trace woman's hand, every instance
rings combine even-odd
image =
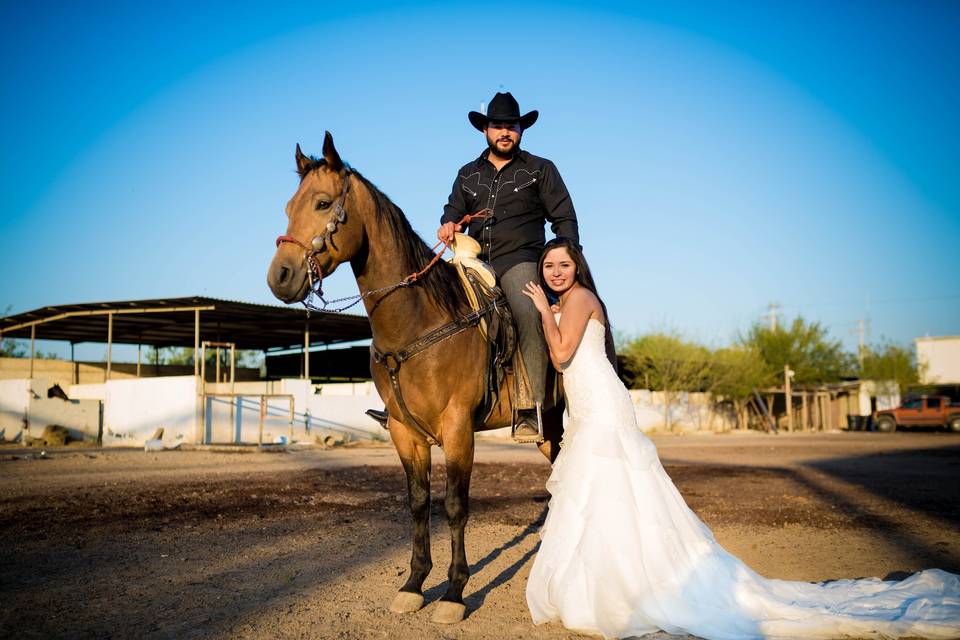
[[[543,313],[552,314],[551,306],[541,286],[531,281],[526,284],[522,293],[531,299],[537,310]]]

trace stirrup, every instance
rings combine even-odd
[[[534,443],[539,444],[545,441],[542,418],[542,406],[540,402],[536,402],[535,405],[536,412],[537,432],[535,435],[518,435],[516,432],[518,420],[514,420],[512,425],[511,434],[514,441],[518,443]]]
[[[373,409],[369,409],[364,413],[379,423],[384,429],[388,429],[387,423],[388,419],[388,411],[385,410],[383,411]]]

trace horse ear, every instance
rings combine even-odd
[[[339,155],[334,145],[334,141],[328,130],[325,134],[323,148],[323,155],[329,168],[338,172],[343,168],[344,164]]]
[[[310,157],[303,154],[299,143],[296,144],[295,159],[297,168],[297,172],[301,179],[305,177],[309,167],[313,162]]]

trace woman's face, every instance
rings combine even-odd
[[[565,247],[558,247],[551,250],[546,254],[542,268],[542,276],[548,287],[557,294],[561,294],[571,288],[576,283],[576,265]]]

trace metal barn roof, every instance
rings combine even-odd
[[[190,297],[74,304],[49,306],[0,319],[0,337],[29,338],[35,330],[35,339],[104,343],[108,342],[108,330],[114,343],[191,347],[195,345],[195,331],[199,326],[199,341],[234,342],[238,349],[271,350],[303,348],[307,329],[310,344],[330,344],[369,339],[372,335],[368,319],[364,316],[335,313],[307,312],[300,307],[264,305],[196,296]]]

